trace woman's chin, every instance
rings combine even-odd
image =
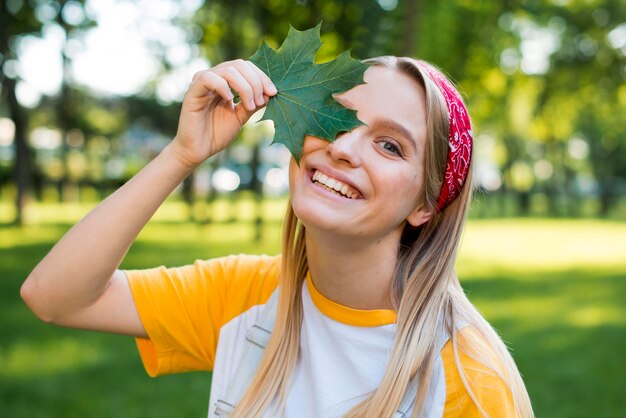
[[[327,233],[334,233],[338,235],[344,235],[349,228],[347,228],[346,221],[339,218],[336,213],[327,208],[308,205],[298,205],[294,201],[293,206],[294,212],[302,224],[306,227],[307,231],[317,231]]]

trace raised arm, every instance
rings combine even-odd
[[[135,238],[166,198],[184,178],[206,159],[225,148],[234,138],[243,125],[257,109],[265,105],[269,96],[276,94],[276,89],[264,73],[248,61],[237,60],[220,64],[210,69],[196,74],[184,98],[176,137],[163,151],[127,183],[104,200],[69,231],[64,236],[39,263],[30,274],[22,286],[21,295],[26,303],[41,320],[59,325],[145,337],[145,330],[139,318],[125,275],[118,268]],[[231,89],[239,94],[241,102],[235,105]]]

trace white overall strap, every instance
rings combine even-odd
[[[413,379],[411,379],[404,394],[399,408],[394,415],[393,418],[407,418],[409,411],[415,400],[417,394],[419,383],[419,379],[416,375]]]
[[[224,418],[230,415],[240,400],[253,379],[273,330],[276,316],[279,291],[277,288],[266,303],[257,322],[253,326],[248,329],[246,336],[246,343],[244,347],[241,360],[230,382],[223,398],[217,401],[215,408],[215,414],[219,417]]]
[[[399,409],[395,413],[393,418],[406,418],[409,416],[409,412],[415,401],[417,394],[419,383],[419,379],[416,375],[409,383],[401,401]],[[450,336],[443,326],[440,325],[437,343],[437,353],[441,352],[442,349],[450,338]],[[459,330],[469,325],[470,324],[462,320],[457,324],[455,326],[455,330]]]
[[[419,385],[419,380],[418,376],[416,376],[410,380],[399,407],[393,418],[408,418],[410,409],[414,405]],[[449,338],[449,334],[442,328],[440,328],[437,344],[437,351],[439,353]]]

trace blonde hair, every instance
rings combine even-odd
[[[461,366],[459,352],[463,352],[497,374],[509,388],[514,404],[516,416],[526,418],[534,416],[529,398],[517,367],[502,340],[466,297],[454,271],[454,265],[472,194],[472,168],[470,167],[467,180],[459,196],[443,212],[435,213],[436,204],[442,186],[448,150],[448,113],[444,97],[432,80],[423,75],[416,59],[385,56],[365,60],[369,63],[395,69],[412,77],[426,89],[427,129],[424,199],[426,205],[434,214],[430,221],[417,228],[406,226],[401,239],[399,255],[393,282],[393,301],[397,311],[397,334],[383,378],[378,388],[365,399],[345,414],[344,418],[391,417],[395,413],[412,378],[417,375],[420,382],[412,416],[416,417],[422,412],[427,395],[434,362],[437,356],[438,321],[442,317],[452,342],[456,365],[464,385],[477,407],[484,416],[488,416],[474,395]],[[272,336],[254,379],[231,416],[235,418],[261,417],[264,411],[272,405],[272,416],[277,416],[285,404],[290,382],[299,354],[300,332],[303,313],[301,291],[308,269],[305,241],[305,229],[296,216],[289,202],[284,227],[277,321]],[[458,339],[455,333],[455,323],[466,322],[476,330],[483,340]]]

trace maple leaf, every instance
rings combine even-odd
[[[275,134],[272,142],[285,144],[298,163],[301,155],[305,136],[312,135],[332,142],[340,132],[349,131],[356,127],[365,124],[358,119],[354,110],[348,109],[335,101],[332,95],[346,91],[363,82],[363,74],[369,66],[350,57],[350,51],[346,51],[331,61],[321,64],[314,64],[314,58],[322,43],[320,37],[321,22],[314,28],[300,32],[291,26],[288,35],[278,50],[272,49],[265,41],[250,59],[255,64],[268,75],[277,88],[278,93],[269,100],[263,116],[260,120],[270,120],[274,122]]]

